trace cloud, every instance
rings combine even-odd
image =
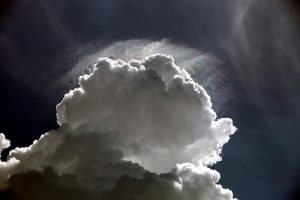
[[[297,107],[297,113],[300,113],[298,103],[299,99],[297,92],[299,89],[298,78],[300,73],[299,69],[300,57],[299,36],[299,30],[297,25],[292,18],[290,10],[288,10],[284,2],[280,0],[270,1],[272,0],[262,0],[264,1],[252,0],[247,1],[234,1],[232,11],[234,18],[232,22],[232,32],[228,38],[227,45],[228,58],[231,62],[232,79],[237,81],[241,84],[241,88],[245,91],[247,95],[251,96],[256,95],[252,100],[262,109],[268,109],[272,111],[283,103],[289,112],[294,112]],[[268,7],[272,1],[272,8]],[[293,98],[286,98],[286,96],[293,96]],[[279,98],[274,98],[275,95]]]
[[[109,195],[110,199],[145,199],[149,200],[154,199],[182,200],[191,199],[198,199],[209,200],[218,199],[222,200],[233,199],[232,191],[224,189],[219,185],[215,184],[219,179],[219,173],[213,170],[203,167],[198,168],[190,164],[180,164],[175,167],[172,173],[162,174],[158,175],[150,173],[145,173],[143,179],[137,179],[124,176],[120,179]]]
[[[114,60],[107,58],[100,58],[89,75],[84,75],[79,78],[79,87],[70,91],[57,106],[57,120],[60,127],[56,130],[52,130],[43,135],[29,147],[19,148],[10,151],[7,162],[0,162],[0,182],[6,196],[18,189],[22,198],[39,199],[38,192],[52,193],[58,189],[59,193],[56,198],[62,199],[66,193],[75,190],[84,196],[76,196],[80,199],[92,199],[95,194],[104,199],[209,199],[232,199],[232,192],[217,185],[220,175],[207,167],[221,160],[220,154],[223,146],[236,129],[229,118],[217,119],[209,97],[204,88],[194,81],[187,71],[175,65],[174,60],[171,56],[156,54],[140,60],[131,60],[127,63],[121,60]],[[1,133],[0,138],[1,149],[9,147],[9,142]],[[41,188],[35,193],[31,188]],[[91,197],[87,197],[88,191],[92,191]],[[125,192],[128,190],[136,191],[131,193]],[[24,181],[29,185],[23,187]],[[156,174],[169,172],[169,175],[163,174]],[[64,184],[66,180],[70,184]]]
[[[101,50],[95,51],[91,50],[87,51],[87,49],[94,49],[91,47],[85,47],[74,55],[74,57],[80,56],[79,60],[72,69],[61,77],[57,83],[63,87],[69,87],[77,84],[77,77],[93,71],[94,62],[95,64],[100,56],[101,57],[118,58],[128,63],[131,59],[136,59],[140,60],[149,55],[156,54],[163,54],[172,55],[175,61],[180,67],[185,69],[192,77],[197,82],[205,88],[205,89],[212,97],[214,109],[218,111],[225,108],[226,103],[231,99],[231,84],[225,73],[222,73],[222,61],[220,60],[214,55],[210,53],[205,53],[193,48],[187,46],[176,44],[169,40],[165,39],[158,41],[153,41],[145,39],[133,39],[129,40],[114,42],[106,46],[101,48]]]
[[[150,172],[145,172],[142,178],[137,178],[126,175],[122,176],[110,190],[93,190],[81,187],[74,175],[70,174],[57,175],[51,168],[46,168],[40,172],[31,170],[24,173],[17,174],[11,177],[9,181],[10,188],[0,192],[0,197],[5,197],[5,199],[16,199],[21,200],[29,199],[34,200],[43,199],[47,200],[54,199],[62,199],[71,198],[75,200],[82,200],[87,199],[92,200],[96,199],[101,200],[140,200],[138,199],[150,200],[154,199],[161,200],[184,200],[188,199],[219,200],[228,200],[233,199],[231,190],[223,189],[220,185],[216,184],[220,177],[219,173],[215,171],[202,166],[200,168],[190,164],[180,164],[175,167],[172,172],[162,174],[158,175]]]
[[[2,150],[8,148],[10,145],[10,141],[6,139],[4,134],[2,133],[0,133],[0,154]]]

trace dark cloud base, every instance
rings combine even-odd
[[[152,199],[161,200],[183,200],[184,196],[174,187],[172,181],[179,179],[176,175],[171,173],[158,175],[153,173],[148,172],[144,173],[143,178],[140,179],[131,177],[127,175],[122,176],[111,190],[101,191],[89,190],[81,187],[77,181],[76,176],[68,174],[58,175],[49,167],[41,171],[27,171],[29,172],[13,175],[10,179],[7,188],[4,190],[0,191],[0,198],[7,200],[44,200],[63,199],[86,200],[140,200],[141,198],[145,200],[154,200]]]

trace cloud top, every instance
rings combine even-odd
[[[186,71],[175,65],[172,57],[160,54],[156,54],[139,61],[134,59],[128,63],[118,60],[113,60],[106,58],[99,59],[92,74],[81,76],[79,80],[80,87],[67,93],[63,100],[57,107],[58,124],[69,124],[73,129],[83,125],[87,127],[92,131],[103,132],[115,132],[119,134],[121,143],[119,144],[126,157],[141,164],[149,169],[161,172],[169,169],[176,164],[181,162],[206,163],[214,163],[220,159],[219,154],[222,146],[228,141],[229,137],[235,130],[230,119],[221,119],[216,121],[216,114],[211,108],[210,98],[204,89],[194,81]]]
[[[193,80],[203,86],[209,93],[214,103],[213,107],[217,111],[224,109],[225,105],[231,97],[231,85],[230,81],[224,73],[221,73],[221,62],[217,57],[210,53],[205,53],[195,49],[186,46],[173,43],[170,41],[165,39],[158,41],[154,41],[143,39],[130,39],[132,40],[118,41],[113,43],[98,50],[98,49],[91,52],[87,53],[86,49],[94,49],[91,47],[87,47],[73,55],[74,60],[80,60],[72,68],[70,71],[63,75],[58,84],[63,86],[70,85],[70,83],[76,84],[79,76],[92,72],[94,64],[96,63],[99,57],[117,58],[127,62],[133,59],[142,60],[149,55],[160,54],[172,55],[177,65],[186,70],[192,76]]]

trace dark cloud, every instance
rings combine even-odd
[[[159,176],[149,172],[144,174],[144,178],[138,179],[126,175],[121,177],[114,188],[105,191],[91,190],[81,187],[76,178],[76,176],[69,174],[57,175],[54,170],[50,168],[47,168],[40,172],[32,170],[25,173],[17,174],[11,177],[8,186],[5,190],[0,191],[0,197],[3,197],[8,200],[23,200],[27,199],[36,200],[68,199],[81,200],[122,200],[131,199],[129,200],[138,199],[160,199],[164,200],[173,199],[180,199],[180,193],[173,185],[170,179],[177,179],[177,176],[173,174]]]
[[[173,173],[169,173],[157,175],[156,173],[145,172],[142,178],[136,178],[125,175],[121,177],[113,188],[106,190],[90,190],[86,188],[82,188],[76,179],[76,176],[69,174],[57,175],[54,170],[48,167],[41,171],[34,171],[34,170],[23,173],[17,174],[11,177],[7,188],[0,191],[0,197],[10,200],[28,200],[26,199],[36,200],[68,199],[81,200],[138,200],[142,199],[147,200],[173,200],[196,199],[202,196],[201,191],[196,191],[195,188],[191,188],[187,185],[186,191],[182,192],[174,186],[174,181],[180,181],[177,175]],[[215,194],[208,194],[204,199],[214,200],[208,196]],[[227,199],[225,194],[222,199]]]
[[[51,168],[47,168],[40,172],[32,170],[25,173],[17,174],[11,177],[9,183],[8,187],[4,190],[0,191],[0,195],[1,199],[14,200],[24,200],[29,199],[36,200],[69,199],[79,200],[88,199],[92,200],[95,199],[99,199],[97,194],[96,196],[93,192],[87,190],[80,187],[77,181],[75,176],[66,174],[60,176],[55,173]]]

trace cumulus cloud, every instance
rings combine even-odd
[[[0,185],[4,191],[1,195],[7,195],[11,198],[26,199],[41,199],[40,195],[53,194],[44,198],[52,200],[55,191],[59,191],[55,198],[60,199],[66,198],[67,194],[79,194],[74,199],[145,199],[182,199],[225,200],[233,199],[232,191],[221,188],[217,183],[220,177],[219,173],[207,167],[221,160],[220,154],[223,146],[236,129],[229,118],[217,119],[209,97],[204,88],[194,81],[186,70],[175,65],[174,60],[171,56],[156,54],[141,60],[131,60],[127,63],[121,60],[114,60],[107,58],[100,58],[95,65],[92,72],[79,78],[79,87],[70,91],[57,106],[57,120],[60,127],[56,130],[52,130],[43,135],[29,147],[15,149],[10,151],[7,162],[0,162]],[[1,133],[0,138],[0,150],[9,147],[9,142]]]
[[[10,141],[6,139],[4,134],[2,133],[0,133],[0,154],[2,150],[9,147],[10,145]]]
[[[60,78],[59,85],[73,85],[77,84],[77,77],[93,71],[94,63],[96,63],[99,57],[118,58],[128,63],[132,59],[136,59],[140,60],[149,55],[156,54],[163,54],[172,55],[175,61],[180,67],[185,69],[191,75],[194,80],[204,87],[213,98],[214,105],[214,109],[218,111],[225,108],[225,104],[231,99],[231,84],[225,73],[222,73],[221,63],[223,62],[211,53],[206,53],[196,49],[186,46],[173,43],[170,40],[164,39],[157,41],[153,41],[145,39],[130,39],[132,40],[118,41],[110,44],[98,50],[93,50],[93,47],[88,46],[77,52],[74,56],[74,58],[79,60],[71,70]],[[77,58],[79,54],[81,58]]]
[[[68,199],[81,200],[85,199],[94,200],[140,200],[138,199],[151,200],[155,199],[172,200],[200,199],[207,200],[226,200],[233,199],[233,195],[231,191],[227,189],[223,189],[220,185],[216,184],[220,176],[218,172],[204,167],[196,167],[190,164],[180,164],[175,167],[172,172],[162,174],[158,175],[154,173],[148,172],[144,173],[142,178],[137,178],[126,175],[120,177],[114,186],[109,190],[93,190],[81,187],[74,175],[70,174],[57,175],[51,168],[47,168],[40,172],[31,170],[24,173],[17,174],[11,177],[9,181],[10,187],[4,192],[0,192],[0,197],[4,197],[7,199],[16,199],[21,200],[29,199],[33,200],[44,199]]]

